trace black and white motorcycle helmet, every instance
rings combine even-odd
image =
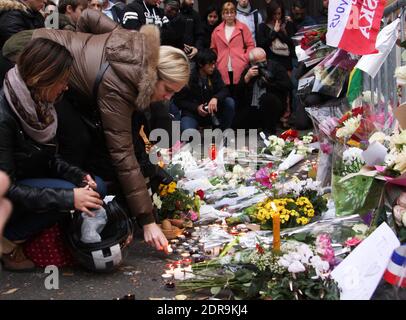
[[[81,241],[81,228],[83,220],[82,215],[76,213],[72,219],[68,234],[67,235],[68,241],[72,254],[79,264],[91,271],[102,272],[107,272],[115,270],[122,262],[128,254],[128,247],[132,240],[133,234],[133,224],[124,206],[114,198],[113,200],[104,205],[107,217],[107,221],[105,226],[100,234],[101,238],[101,242],[93,243],[85,243]]]

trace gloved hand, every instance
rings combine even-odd
[[[161,168],[162,167],[157,166],[157,170],[156,175],[157,180],[162,184],[167,185],[173,181],[173,178],[168,172]]]

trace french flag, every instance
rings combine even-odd
[[[384,279],[390,284],[404,288],[406,288],[406,245],[402,245],[394,251],[389,262],[386,270],[383,276]]]
[[[378,52],[375,46],[378,33],[379,33],[381,21],[385,6],[386,0],[335,0],[329,2],[328,19],[328,31],[326,37],[328,45],[340,48],[348,52],[359,55],[366,55]]]

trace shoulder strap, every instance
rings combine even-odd
[[[109,67],[110,65],[108,61],[105,61],[101,66],[96,76],[96,77],[93,88],[93,100],[96,104],[97,107],[97,105],[98,89],[100,85],[100,84],[105,73]]]
[[[240,30],[241,32],[243,44],[243,48],[245,52],[247,50],[247,46],[245,40],[243,32],[243,31],[242,27]]]
[[[254,14],[254,22],[255,36],[259,35],[258,34],[258,22],[259,18],[258,17],[259,12],[257,11],[255,11]]]

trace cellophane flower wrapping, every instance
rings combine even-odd
[[[298,91],[298,96],[304,96],[310,93],[318,93],[329,96],[338,98],[343,90],[343,87],[352,70],[358,61],[358,57],[340,49],[336,49],[327,56],[311,70],[307,73],[299,80]]]

